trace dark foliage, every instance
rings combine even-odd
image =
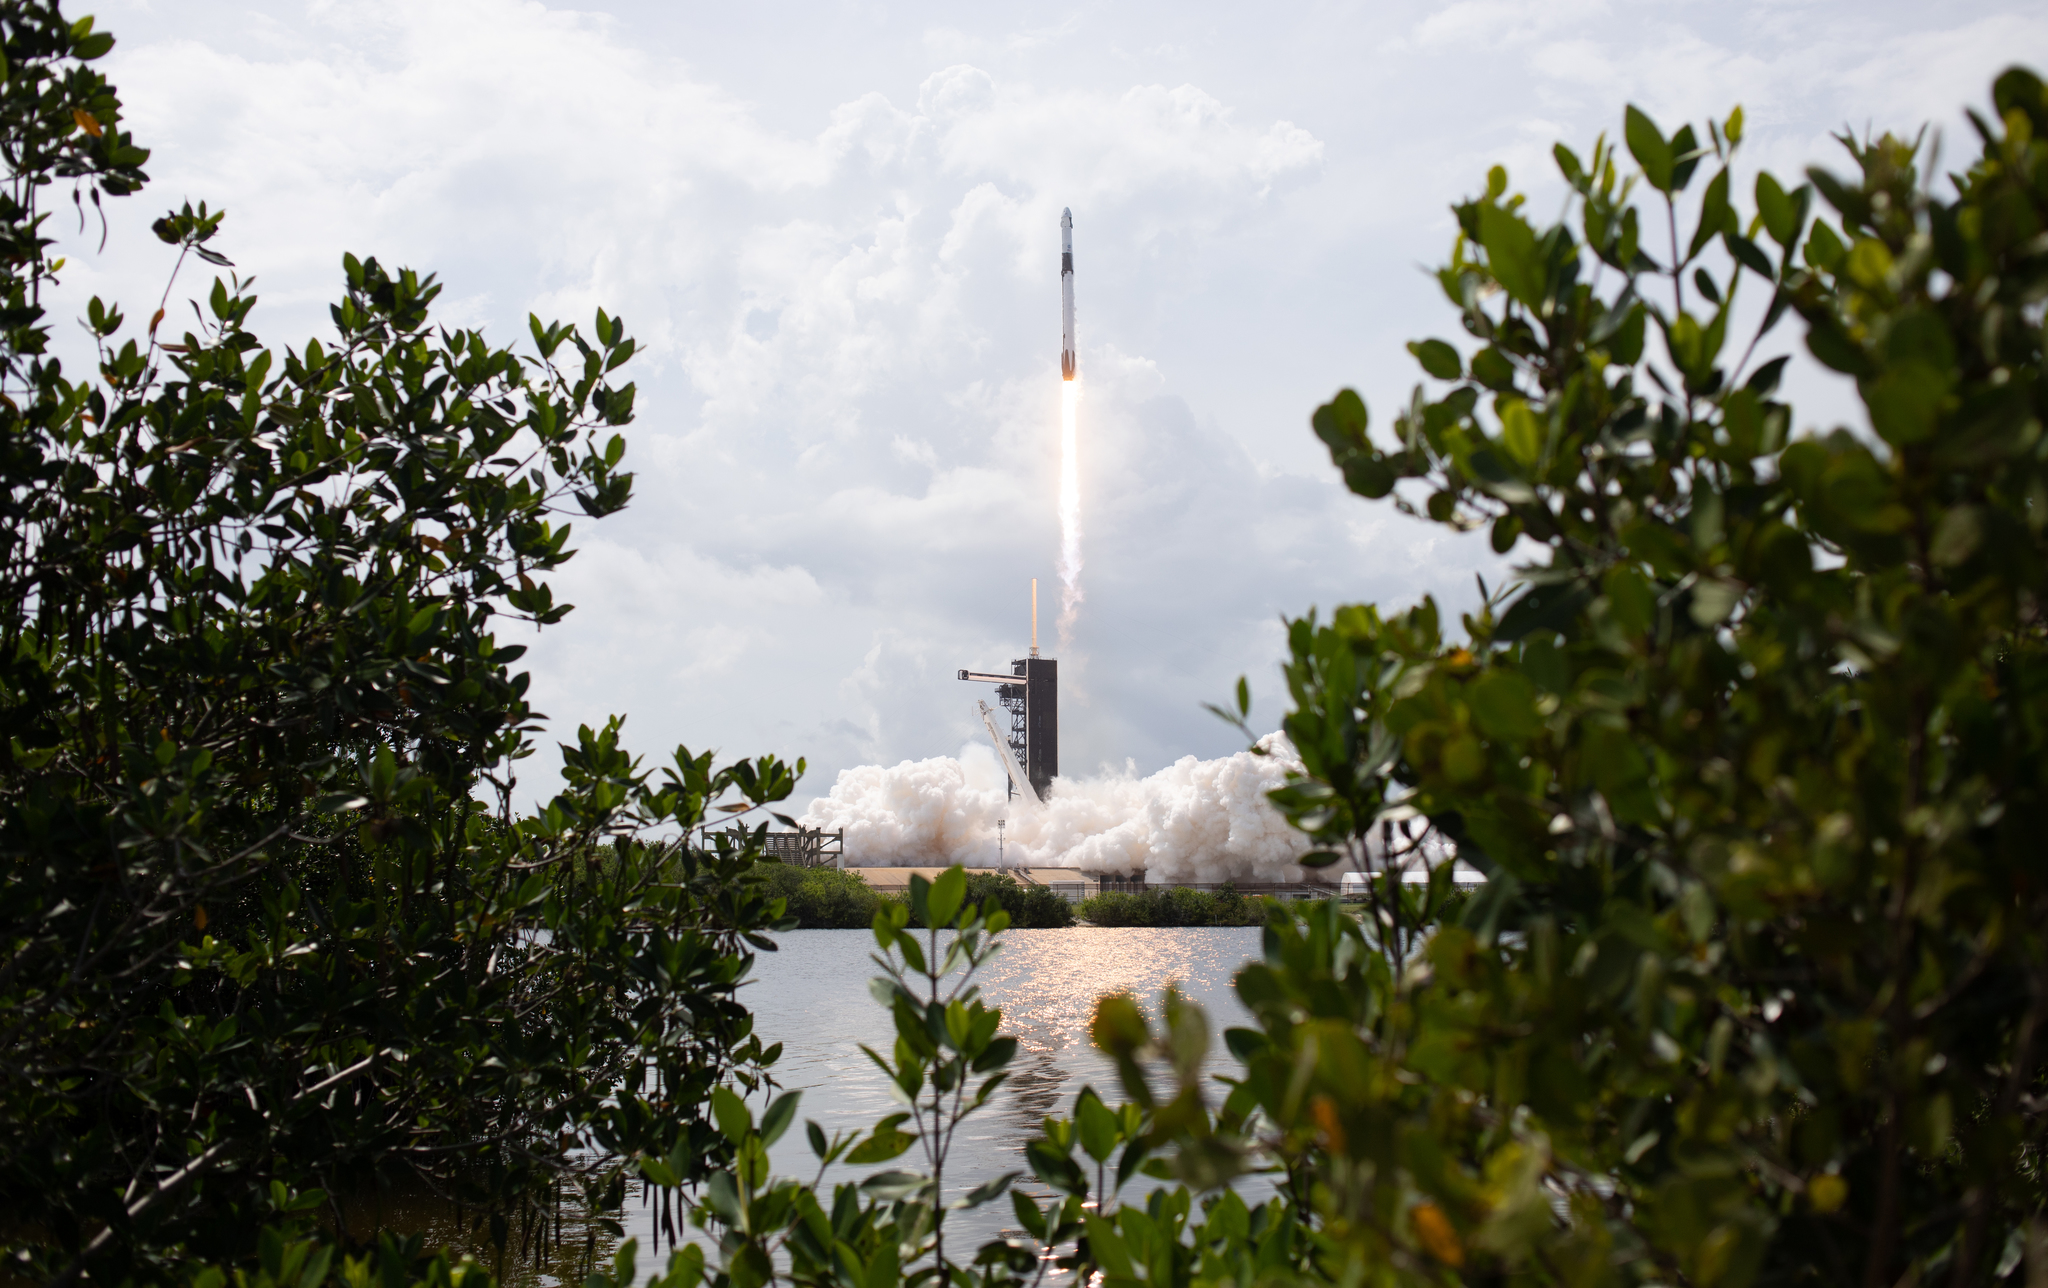
[[[986,907],[997,906],[1006,912],[1012,929],[1057,928],[1072,926],[1075,921],[1075,909],[1065,898],[1043,885],[1022,883],[1005,873],[977,870],[967,872],[966,898],[970,903]]]
[[[874,891],[857,871],[826,867],[798,868],[775,862],[762,862],[753,870],[764,879],[766,891],[786,901],[785,916],[802,929],[868,929],[887,897]]]
[[[1211,892],[1180,887],[1152,887],[1141,892],[1109,891],[1084,900],[1077,910],[1080,916],[1093,925],[1107,927],[1147,926],[1178,927],[1249,926],[1263,924],[1266,916],[1263,901],[1246,897],[1231,888]]]
[[[1318,1273],[1431,1282],[1979,1284],[2048,1275],[2042,1233],[2048,899],[2037,850],[2048,816],[2048,402],[2041,306],[2048,293],[2048,91],[2031,71],[2000,74],[1965,170],[1935,178],[1926,139],[1843,137],[1851,171],[1735,180],[1742,114],[1670,134],[1630,107],[1618,146],[1554,153],[1571,196],[1560,223],[1540,225],[1497,167],[1481,194],[1455,208],[1460,236],[1439,278],[1466,338],[1410,345],[1428,378],[1379,436],[1348,389],[1312,421],[1352,489],[1533,554],[1514,584],[1449,633],[1433,602],[1392,614],[1357,605],[1291,623],[1287,729],[1307,768],[1276,800],[1335,857],[1394,827],[1424,851],[1444,837],[1489,880],[1456,919],[1373,943],[1334,916],[1277,926],[1238,988],[1260,1026],[1232,1036],[1246,1073],[1221,1122],[1190,1156],[1215,1161],[1254,1136],[1280,1161],[1323,1240]],[[1869,430],[1799,434],[1768,335],[1796,318],[1811,356],[1855,383]],[[1742,291],[1765,293],[1757,332],[1731,335]]]
[[[429,323],[435,279],[348,256],[333,341],[274,352],[251,331],[252,284],[229,273],[178,337],[161,309],[138,324],[96,298],[84,319],[99,347],[98,368],[76,382],[50,357],[39,293],[54,271],[42,225],[65,187],[82,210],[145,182],[114,91],[89,66],[113,41],[47,3],[1,3],[0,147],[11,167],[0,194],[0,641],[0,1195],[10,1273],[27,1280],[145,1282],[185,1277],[197,1260],[244,1264],[323,1213],[344,1242],[365,1239],[324,1195],[402,1179],[443,1192],[474,1216],[478,1240],[518,1254],[544,1240],[565,1194],[603,1206],[622,1192],[622,1155],[657,1155],[700,1177],[730,1153],[703,1106],[714,1084],[758,1081],[777,1053],[761,1048],[733,991],[774,920],[744,846],[673,859],[637,839],[643,827],[699,824],[715,800],[737,792],[742,809],[786,797],[795,775],[773,759],[726,766],[684,751],[658,776],[620,749],[616,721],[564,748],[566,790],[535,818],[513,817],[513,772],[540,720],[495,620],[559,621],[545,576],[571,556],[565,508],[598,518],[626,504],[632,477],[619,469],[635,392],[615,377],[635,345],[602,310],[589,331],[533,321],[529,353]],[[167,260],[228,265],[215,243],[223,216],[200,205],[157,221]]]

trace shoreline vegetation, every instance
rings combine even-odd
[[[1269,900],[1226,886],[1218,892],[1167,884],[1138,891],[1106,891],[1074,903],[1040,885],[1025,885],[1006,872],[968,870],[967,887],[972,903],[994,902],[1010,915],[1011,930],[1060,930],[1074,926],[1171,930],[1209,926],[1265,926]],[[761,860],[753,867],[771,897],[784,898],[784,915],[795,920],[795,930],[867,930],[875,913],[894,903],[910,903],[905,894],[871,888],[860,868],[796,868],[775,860]],[[1464,906],[1465,893],[1445,892],[1444,917],[1454,917]],[[1338,899],[1349,915],[1367,915],[1359,899]],[[910,925],[921,927],[913,912]]]
[[[1107,891],[1074,904],[1043,886],[1023,884],[1004,872],[970,871],[967,875],[969,900],[979,904],[993,900],[1009,914],[1011,929],[1063,928],[1080,925],[1108,928],[1246,927],[1265,924],[1266,900],[1227,887],[1214,891],[1175,886],[1155,887],[1140,891]],[[765,859],[753,871],[764,878],[769,892],[786,900],[786,916],[795,920],[797,929],[868,929],[876,912],[893,903],[908,903],[905,895],[872,888],[857,869],[800,868]]]
[[[879,911],[895,905],[910,905],[905,895],[875,890],[856,869],[794,867],[764,859],[752,871],[764,879],[768,894],[786,899],[786,916],[794,920],[796,929],[869,929]],[[1075,908],[1063,897],[1042,886],[1022,884],[1006,874],[990,870],[967,873],[967,899],[977,905],[993,903],[1007,913],[1012,929],[1064,928],[1076,924]],[[913,911],[909,926],[924,928]]]
[[[1266,920],[1267,900],[1244,895],[1229,887],[1214,892],[1183,887],[1153,887],[1140,892],[1109,891],[1082,901],[1076,911],[1089,924],[1100,927],[1235,927],[1263,925]]]

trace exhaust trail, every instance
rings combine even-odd
[[[1061,545],[1058,569],[1062,584],[1062,601],[1058,630],[1063,653],[1069,647],[1080,604],[1084,598],[1080,582],[1082,567],[1080,499],[1079,495],[1077,417],[1082,388],[1077,378],[1078,365],[1074,307],[1074,267],[1072,245],[1072,218],[1070,209],[1061,212],[1062,250],[1061,275],[1062,294],[1062,333],[1061,460],[1058,507],[1061,529]]]
[[[1062,603],[1058,626],[1063,652],[1069,644],[1079,607],[1085,597],[1081,585],[1083,561],[1081,545],[1082,534],[1078,474],[1077,412],[1083,391],[1078,380],[1063,382],[1061,402],[1061,459],[1058,508],[1061,530],[1061,546],[1058,570],[1062,584]]]

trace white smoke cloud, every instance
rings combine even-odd
[[[1111,773],[1085,779],[1056,779],[1043,806],[1007,800],[1001,773],[984,748],[965,749],[961,755],[842,770],[830,794],[815,801],[800,821],[805,827],[844,830],[847,866],[997,866],[997,819],[1009,821],[1002,860],[1014,866],[1073,868],[1109,874],[1143,874],[1159,882],[1297,881],[1305,875],[1296,861],[1311,846],[1265,799],[1301,762],[1282,734],[1261,739],[1259,749],[1207,761],[1188,756],[1155,774]]]

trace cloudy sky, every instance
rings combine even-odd
[[[1784,172],[1836,155],[1831,130],[1944,124],[1951,158],[1964,151],[1958,113],[2010,59],[2048,60],[2048,12],[2025,4],[1532,2],[1231,4],[621,3],[580,8],[510,0],[328,0],[310,4],[111,0],[92,11],[121,41],[108,62],[156,182],[118,211],[106,252],[78,245],[66,288],[148,306],[171,263],[145,226],[164,206],[202,198],[231,212],[220,245],[259,282],[258,332],[279,345],[322,332],[345,250],[440,273],[447,317],[511,341],[530,312],[584,322],[603,305],[641,341],[633,510],[577,532],[582,553],[556,585],[579,609],[532,654],[539,702],[561,729],[623,711],[636,748],[702,747],[809,757],[806,799],[848,766],[954,753],[977,733],[957,667],[999,667],[1027,644],[1029,578],[1056,579],[1058,212],[1074,209],[1081,347],[1085,595],[1063,666],[1063,767],[1069,774],[1235,751],[1239,738],[1198,709],[1249,673],[1261,726],[1278,721],[1279,614],[1350,601],[1472,600],[1475,573],[1499,576],[1491,553],[1342,494],[1305,423],[1313,406],[1349,383],[1384,417],[1416,378],[1402,342],[1455,327],[1425,275],[1453,236],[1447,205],[1475,189],[1494,161],[1552,203],[1551,144],[1585,147],[1633,101],[1668,126],[1745,106],[1750,160]],[[1795,386],[1808,425],[1853,414],[1841,390],[1810,374]]]

